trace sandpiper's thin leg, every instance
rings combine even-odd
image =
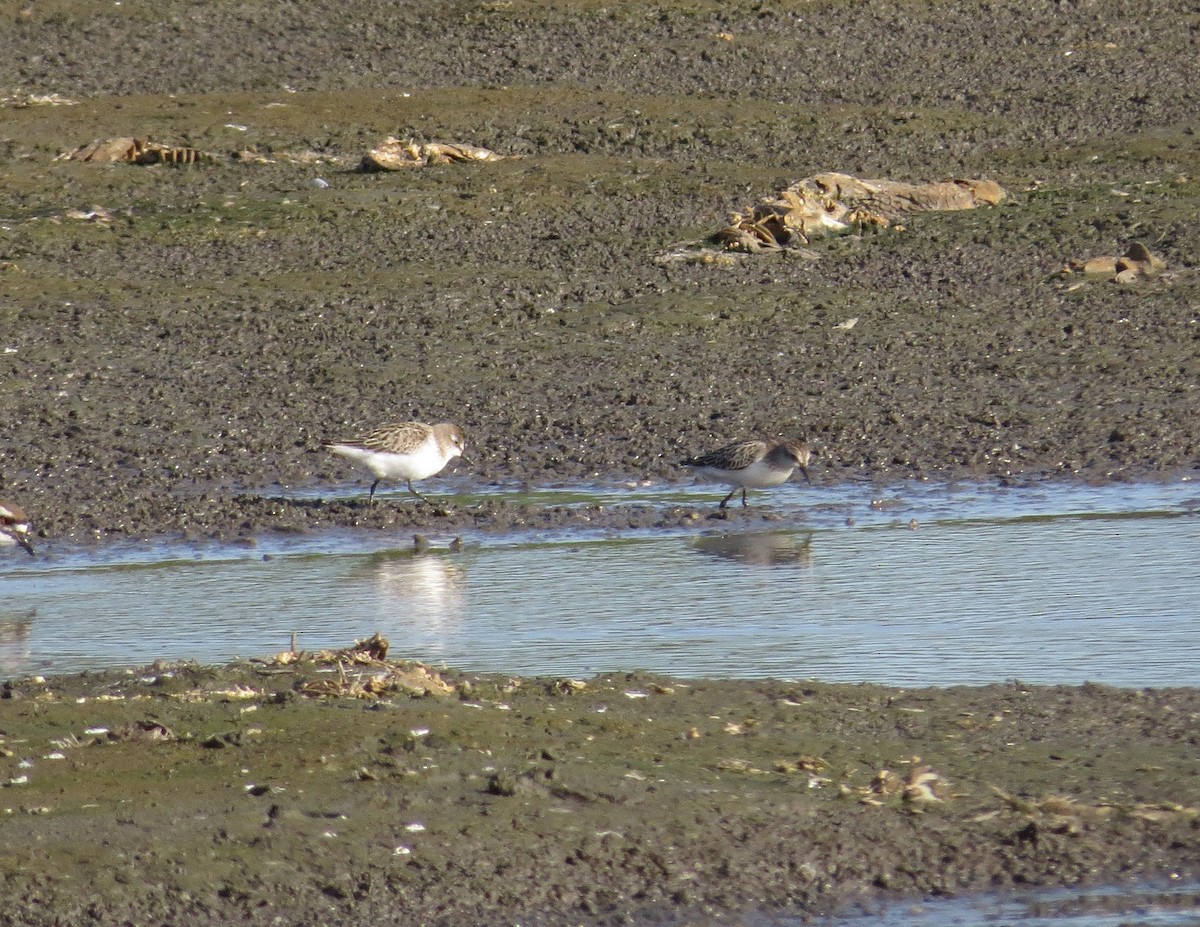
[[[719,506],[720,509],[725,509],[728,503],[734,496],[737,492],[736,486],[721,502]]]
[[[742,504],[744,508],[748,507],[747,495],[747,491],[744,486],[742,489]]]
[[[420,500],[429,504],[429,500],[418,492],[413,486],[411,480],[407,482],[407,486],[410,492]]]
[[[369,505],[373,504],[373,497],[380,480],[376,479],[372,484],[370,488],[369,497]]]

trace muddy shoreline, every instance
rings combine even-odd
[[[809,439],[816,483],[971,480],[1123,482],[1200,476],[1200,244],[1194,8],[1178,1],[1137,9],[1120,0],[1038,7],[962,2],[596,4],[347,2],[117,5],[0,0],[0,496],[25,506],[43,551],[159,537],[236,540],[329,528],[441,533],[708,527],[711,506],[614,504],[592,512],[529,503],[522,486],[683,482],[679,459],[751,434]],[[0,697],[3,924],[292,924],[707,923],[754,911],[815,916],[856,899],[1198,875],[1196,691],[998,686],[913,692],[866,686],[605,677],[585,685],[447,674],[447,695],[305,693],[303,683],[339,673],[305,664],[175,668],[7,682]],[[917,182],[987,176],[1010,194],[999,207],[917,216],[902,230],[867,230],[775,254],[676,260],[681,246],[703,247],[734,213],[803,177],[829,171]],[[356,476],[321,443],[408,418],[461,424],[469,460],[422,486],[444,506],[345,497]],[[507,160],[364,175],[361,155],[387,136],[488,146]],[[53,159],[95,139],[128,134],[213,155],[192,165],[85,164]],[[1127,285],[1062,271],[1068,261],[1121,253],[1137,240],[1166,262],[1160,273]],[[950,785],[935,802],[864,792],[883,768],[903,777],[927,764]],[[751,527],[776,517],[766,494],[731,522]],[[478,501],[480,487],[514,490]]]
[[[959,4],[897,14],[891,5],[702,5],[659,12],[518,3],[428,10],[356,1],[346,27],[295,33],[290,13],[259,3],[237,13],[170,2],[150,14],[3,4],[0,37],[3,197],[1,414],[6,422],[0,490],[33,513],[42,540],[78,543],[190,533],[228,537],[294,524],[378,522],[384,516],[349,507],[318,510],[256,500],[262,488],[338,486],[360,477],[320,446],[392,420],[458,421],[467,432],[468,460],[454,472],[485,485],[685,478],[679,459],[751,435],[808,438],[817,481],[913,478],[1126,480],[1195,474],[1200,466],[1196,249],[1200,172],[1184,5],[1130,22],[1114,1],[1071,15]],[[682,243],[703,244],[737,211],[796,180],[826,170],[920,182],[955,176],[992,177],[1010,194],[999,207],[915,216],[905,229],[828,238],[801,250],[711,262],[666,260]],[[477,143],[513,158],[377,174],[358,173],[362,153],[386,136]],[[213,153],[214,161],[182,167],[53,162],[80,144],[127,134]],[[1162,274],[1127,285],[1060,272],[1067,261],[1121,252],[1139,240],[1167,263]],[[871,47],[874,67],[828,68],[828,48],[844,57]],[[1006,36],[1002,73],[1023,74],[1020,86],[991,82],[997,37]],[[52,91],[78,105],[18,105]],[[90,48],[56,69],[52,49]],[[787,68],[749,65],[763,55]],[[1141,45],[1157,49],[1148,70]]]
[[[869,685],[681,680],[643,674],[611,674],[587,680],[479,676],[345,654],[291,655],[221,667],[161,664],[133,673],[96,673],[4,684],[6,851],[0,858],[7,900],[0,923],[55,924],[79,915],[94,923],[348,923],[394,924],[717,923],[742,915],[820,915],[887,898],[944,896],[1024,887],[1195,879],[1200,871],[1195,725],[1200,699],[1195,689],[1128,691],[1101,686],[1031,687],[1019,683],[972,688],[904,690]]]

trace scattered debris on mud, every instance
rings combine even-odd
[[[1166,265],[1161,258],[1151,253],[1145,245],[1136,241],[1128,249],[1122,257],[1100,256],[1082,260],[1072,260],[1064,267],[1063,274],[1080,273],[1109,277],[1114,283],[1131,283],[1143,278],[1153,276],[1165,269]]]
[[[0,692],[0,800],[8,849],[0,855],[0,877],[10,891],[5,923],[41,927],[84,905],[92,923],[270,924],[303,913],[326,924],[610,923],[753,910],[794,915],[823,913],[857,899],[1194,874],[1200,870],[1200,779],[1194,775],[1197,691],[1006,685],[938,690],[807,682],[687,680],[639,673],[609,674],[586,680],[469,674],[392,659],[378,636],[346,648],[214,666],[164,662],[135,671],[7,680]],[[418,672],[422,685],[367,685]],[[121,846],[121,862],[80,847]]]
[[[55,161],[77,161],[87,163],[102,163],[125,162],[137,165],[174,164],[182,165],[216,160],[216,156],[190,147],[165,145],[142,138],[130,137],[120,137],[94,141],[58,156]]]
[[[488,162],[504,160],[504,156],[484,147],[455,143],[419,143],[412,141],[405,142],[390,136],[363,156],[361,167],[362,171],[392,171],[424,166],[428,164],[442,164],[468,162]]]
[[[744,213],[736,213],[728,226],[717,233],[716,240],[728,250],[756,253],[806,245],[829,234],[841,234],[866,227],[902,229],[898,222],[903,217],[919,211],[952,211],[999,205],[1008,194],[992,180],[951,180],[932,183],[916,184],[886,180],[864,180],[840,173],[823,173],[798,181],[777,194],[764,199]]]

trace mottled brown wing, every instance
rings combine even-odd
[[[429,427],[417,422],[383,425],[358,442],[354,442],[359,446],[373,450],[391,451],[405,453],[419,446],[428,437]]]
[[[765,454],[767,447],[763,441],[748,441],[733,443],[707,454],[692,458],[684,462],[687,465],[697,467],[707,467],[728,470],[738,470],[743,469],[761,458]]]
[[[24,523],[29,519],[21,508],[13,503],[5,502],[0,502],[0,523],[9,524],[13,524]]]

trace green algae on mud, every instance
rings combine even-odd
[[[397,116],[388,100],[318,93],[286,95],[287,106],[270,107],[275,95],[245,93],[87,100],[78,107],[13,110],[23,142],[12,146],[5,312],[12,347],[0,403],[14,427],[2,485],[22,498],[46,536],[83,540],[204,529],[217,537],[273,529],[277,524],[232,487],[326,484],[348,474],[318,448],[327,435],[395,416],[460,420],[470,433],[472,472],[482,481],[560,481],[595,477],[679,479],[676,461],[700,446],[751,432],[807,434],[818,450],[817,477],[1060,474],[1105,479],[1196,467],[1194,276],[1187,269],[1196,183],[1170,175],[1167,153],[1115,193],[1110,166],[1088,155],[1037,180],[1012,165],[1013,202],[998,209],[919,218],[906,233],[869,234],[816,243],[809,254],[747,257],[722,266],[663,264],[655,257],[719,228],[729,211],[795,178],[781,165],[736,158],[728,141],[667,158],[618,141],[582,145],[560,119],[584,102],[578,90],[543,90],[532,115],[543,143],[511,161],[372,176],[346,168]],[[48,163],[73,132],[128,131],[131,124],[195,126],[195,117],[241,119],[243,109],[260,114],[244,143],[282,151],[313,142],[296,121],[319,120],[326,137],[313,164],[233,162],[180,168]],[[1132,289],[1059,279],[1061,263],[1133,234],[1165,252],[1171,271]],[[528,113],[529,90],[405,102],[446,127],[487,105],[497,107],[483,139],[503,149],[503,121]],[[711,106],[752,139],[761,128],[763,99],[741,108],[718,98],[694,100],[673,119],[703,123]],[[332,511],[291,507],[282,521],[318,527]],[[64,220],[66,207],[95,204],[108,211],[108,220]],[[175,139],[217,147],[226,141],[176,132]],[[903,131],[920,136],[921,119],[904,119]],[[822,126],[845,117],[815,114]]]
[[[911,896],[1200,872],[1200,776],[1196,767],[1197,690],[1128,691],[1097,686],[1041,688],[1013,684],[974,688],[908,690],[808,682],[682,680],[632,673],[577,680],[466,675],[443,669],[431,695],[384,690],[374,697],[305,696],[305,692],[335,693],[406,664],[342,665],[303,659],[222,666],[158,665],[138,671],[8,681],[0,698],[0,800],[6,819],[0,878],[10,902],[0,923],[50,924],[86,907],[93,923],[276,923],[469,924],[515,919],[531,923],[615,923],[641,917],[702,918],[715,912],[819,913],[884,891]],[[905,796],[902,779],[920,768],[936,776],[932,793]]]

